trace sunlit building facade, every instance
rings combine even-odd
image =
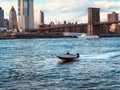
[[[118,13],[114,12],[111,13],[113,14],[108,14],[107,16],[108,22],[112,22],[120,20],[118,18]],[[117,30],[118,24],[114,23],[110,25],[110,27],[109,31],[113,33],[117,33],[119,31]]]
[[[35,0],[18,0],[18,15],[19,21],[19,25],[18,25],[20,29],[22,29],[29,30],[34,28],[34,14],[33,9],[34,5],[33,7],[34,3],[33,5],[34,1]]]
[[[12,7],[9,13],[9,29],[12,29],[17,28],[17,17],[16,12],[14,8],[15,7]]]

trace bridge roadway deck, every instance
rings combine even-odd
[[[107,22],[98,22],[97,24],[97,22],[93,25],[107,25],[120,23],[120,21],[111,21]]]
[[[53,26],[40,28],[32,30],[30,31],[33,32],[46,30],[61,29],[65,28],[78,27],[87,26],[88,24],[89,23],[86,23],[82,24],[67,24],[55,25]],[[112,22],[114,21],[111,21],[107,22],[98,22],[97,24],[97,22],[92,25],[108,25],[113,24],[120,23],[120,21],[116,21]]]
[[[32,30],[30,31],[35,31],[48,30],[56,29],[67,28],[76,27],[87,26],[87,23],[83,23],[85,24],[68,24],[56,25],[48,27],[41,28]]]

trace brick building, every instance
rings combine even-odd
[[[118,13],[114,12],[112,12],[112,13],[107,15],[107,21],[110,22],[118,21],[119,20],[118,17]],[[114,23],[110,25],[109,30],[110,33],[118,33],[120,29],[118,28],[118,24]],[[119,30],[118,31],[118,29],[119,29]]]

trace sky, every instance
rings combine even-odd
[[[103,21],[107,21],[107,14],[110,13],[114,12],[114,11],[118,13],[120,13],[120,0],[34,0],[34,18],[35,26],[37,27],[39,24],[39,14],[40,10],[44,12],[45,16],[45,23],[48,24],[52,21],[56,24],[59,23],[63,23],[65,21],[70,22],[87,23],[88,17],[88,10],[87,12],[88,7],[93,7],[100,8],[100,16],[101,16],[100,20]],[[0,0],[1,1],[0,6],[4,11],[5,15],[3,16],[8,19],[9,17],[9,12],[12,6],[14,6],[14,7],[17,12],[18,8],[17,6],[18,4],[17,0]]]

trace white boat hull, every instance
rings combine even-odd
[[[79,58],[79,54],[73,55],[75,54],[66,54],[62,55],[57,55],[58,58],[62,60],[68,60],[66,61],[75,60]]]

